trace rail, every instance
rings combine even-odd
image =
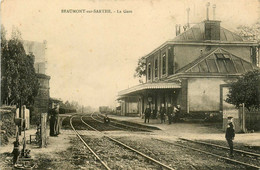
[[[72,124],[72,120],[74,116],[73,115],[70,119],[70,124],[73,130],[79,138],[88,149],[101,163],[107,170],[112,170],[106,165],[107,164],[103,162],[99,157],[91,148],[84,140],[79,133],[74,127]]]
[[[130,128],[140,130],[147,132],[153,132],[147,129],[142,128],[138,128],[133,126],[120,123],[119,122],[111,121],[112,123],[116,124]],[[97,113],[97,117],[102,118],[98,115]]]
[[[222,156],[212,153],[205,151],[195,148],[187,146],[186,146],[179,144],[173,143],[166,141],[158,139],[154,139],[156,140],[167,143],[173,145],[188,149],[203,153],[209,155],[216,157],[220,159],[228,161],[234,163],[241,165],[242,165],[251,169],[260,169],[260,167],[253,165],[243,162],[239,161],[229,158]]]
[[[229,148],[224,146],[219,145],[205,142],[197,141],[195,141],[183,138],[178,138],[185,141],[196,143],[199,144],[207,145],[208,146],[212,146],[223,149],[229,150]],[[260,157],[260,154],[250,152],[237,149],[232,149],[235,151],[239,153],[252,156],[256,157]]]
[[[126,148],[140,155],[153,162],[159,165],[164,168],[168,169],[173,170],[173,168],[166,165],[152,158],[147,155],[146,155],[143,153],[125,144],[111,137],[110,137],[94,128],[85,122],[82,118],[84,116],[81,116],[81,121],[87,126],[95,131],[96,131],[102,134],[106,137],[112,141],[113,141],[118,144],[125,147]]]

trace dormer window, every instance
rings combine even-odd
[[[231,59],[229,54],[215,53],[217,61],[219,67],[219,71],[223,73],[227,72],[230,73],[236,73],[236,71],[233,63]]]
[[[162,60],[162,74],[165,75],[166,73],[166,53],[163,53]]]

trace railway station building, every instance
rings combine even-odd
[[[259,64],[259,46],[257,42],[253,41],[246,41],[240,36],[222,27],[220,21],[214,20],[206,20],[193,26],[182,33],[179,33],[175,38],[165,42],[145,56],[146,64],[146,82],[142,84],[123,90],[118,93],[118,99],[121,105],[121,115],[129,115],[142,116],[147,105],[150,104],[153,110],[158,111],[162,103],[166,106],[170,103],[173,105],[181,105],[181,113],[194,114],[201,112],[208,113],[212,112],[217,113],[224,110],[231,112],[234,107],[224,101],[228,92],[227,84],[248,71],[258,68]]]

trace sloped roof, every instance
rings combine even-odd
[[[217,48],[217,49],[209,51],[209,52],[204,54],[200,57],[184,67],[177,71],[177,73],[185,72],[202,73],[224,73],[231,74],[244,73],[252,70],[256,67],[251,63],[242,59],[222,48]]]
[[[170,89],[179,88],[181,87],[180,83],[174,82],[155,82],[153,83],[147,83],[135,86],[132,87],[121,91],[117,94],[120,96],[125,95],[135,92],[137,92],[142,90],[153,89]]]
[[[205,41],[205,33],[204,22],[202,22],[200,23],[195,25],[190,28],[186,31],[182,33],[175,37],[172,41]],[[220,41],[235,42],[241,42],[243,41],[242,37],[220,26]]]

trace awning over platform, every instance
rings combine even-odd
[[[144,90],[153,89],[172,89],[181,88],[181,84],[176,82],[164,83],[166,82],[161,82],[159,83],[147,83],[131,87],[131,88],[126,89],[119,92],[118,95],[121,96],[136,92]]]

